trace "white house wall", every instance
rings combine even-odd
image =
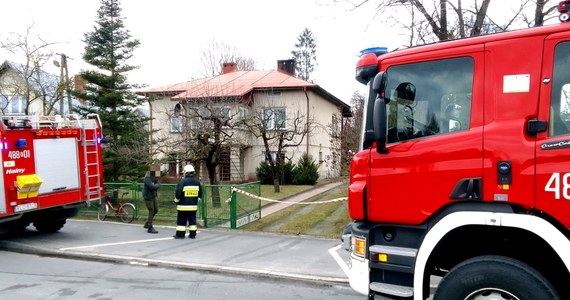
[[[20,73],[10,68],[8,68],[2,75],[0,79],[0,95],[13,96],[24,96],[24,92],[28,83],[22,78]],[[31,101],[28,105],[28,114],[38,116],[43,115],[43,107],[41,98],[38,98]],[[36,97],[31,90],[30,92],[31,94],[30,96],[32,99]]]
[[[319,165],[320,179],[338,176],[338,167],[331,166],[332,158],[332,152],[328,126],[330,125],[334,114],[340,119],[339,107],[326,100],[321,96],[308,90],[306,95],[304,91],[283,91],[278,95],[261,91],[253,93],[254,105],[249,112],[259,112],[262,107],[285,107],[287,111],[287,117],[291,119],[297,111],[305,117],[309,114],[317,124],[298,147],[286,148],[287,157],[292,158],[293,163],[297,163],[303,154],[308,152]],[[264,158],[265,149],[261,140],[257,140],[252,136],[247,137],[242,136],[245,132],[241,132],[235,136],[235,142],[250,143],[251,147],[240,150],[232,148],[231,155],[232,166],[231,173],[232,180],[240,178],[250,180],[256,177],[256,169]],[[169,138],[173,139],[180,138],[180,134],[170,132],[170,122],[169,115],[177,102],[171,101],[169,97],[162,97],[152,102],[151,109],[153,129],[158,131],[153,134],[153,138]],[[231,110],[237,110],[237,106],[233,106]],[[321,156],[323,161],[318,161]]]
[[[319,165],[319,170],[320,178],[338,177],[338,167],[334,167],[324,161],[328,157],[332,162],[332,152],[328,126],[331,125],[333,113],[340,119],[339,107],[326,100],[321,96],[311,91],[307,91],[306,95],[304,91],[282,91],[280,95],[277,95],[273,92],[265,92],[261,91],[254,94],[254,99],[255,107],[259,108],[268,107],[285,107],[287,110],[287,117],[291,119],[297,111],[306,117],[308,114],[314,121],[315,125],[309,134],[297,148],[287,148],[287,157],[292,157],[293,163],[297,163],[301,156],[307,151]],[[265,150],[260,140],[253,150],[254,154],[252,163],[257,167],[264,158],[262,154]],[[322,152],[323,161],[319,163],[319,152]]]

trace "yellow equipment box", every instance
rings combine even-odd
[[[39,189],[43,182],[40,177],[35,174],[29,175],[21,175],[17,176],[16,182],[16,186],[18,191],[17,194],[17,199],[21,199],[39,196],[38,195]]]

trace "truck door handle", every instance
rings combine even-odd
[[[482,187],[481,183],[482,179],[480,178],[465,178],[458,181],[450,195],[450,200],[482,200]]]

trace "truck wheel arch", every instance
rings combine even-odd
[[[570,257],[564,255],[564,253],[570,253],[570,243],[566,237],[556,228],[551,224],[545,220],[536,216],[508,213],[485,212],[479,211],[461,211],[459,212],[453,212],[440,218],[436,224],[427,232],[418,252],[414,268],[414,291],[415,299],[423,299],[424,282],[429,282],[424,279],[426,268],[429,260],[439,243],[450,233],[465,226],[500,226],[512,228],[516,228],[530,232],[540,237],[549,245],[558,256],[564,265],[566,272],[570,273]]]

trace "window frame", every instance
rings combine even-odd
[[[287,130],[287,107],[264,107],[262,111],[262,119],[264,126],[266,130]],[[281,126],[277,127],[276,124],[276,120],[277,116],[279,116],[283,119],[277,121],[280,121]],[[280,112],[279,115],[276,112]]]

